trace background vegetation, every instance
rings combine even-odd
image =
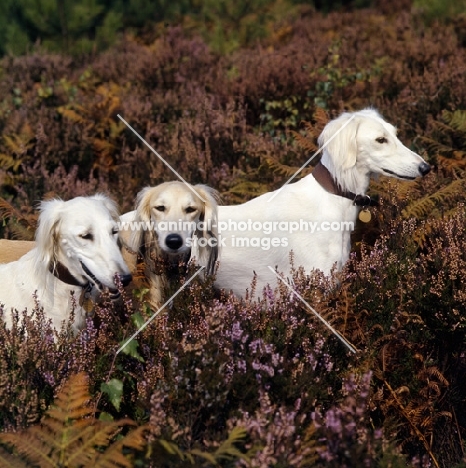
[[[33,238],[38,200],[56,195],[65,199],[102,190],[113,195],[124,212],[131,209],[139,189],[174,177],[116,116],[120,114],[191,183],[207,183],[220,191],[225,203],[239,203],[278,186],[308,158],[325,123],[343,111],[373,106],[398,127],[401,140],[435,166],[425,179],[408,183],[381,178],[370,185],[382,200],[369,225],[358,226],[349,263],[339,276],[340,288],[332,289],[317,273],[307,277],[299,268],[299,258],[291,259],[297,290],[359,349],[354,356],[314,320],[307,308],[283,289],[256,291],[259,301],[243,301],[212,291],[211,284],[193,284],[120,355],[115,352],[148,314],[143,289],[125,292],[123,304],[103,303],[83,332],[73,339],[67,327],[54,339],[40,311],[11,330],[0,327],[0,466],[144,466],[361,467],[465,467],[465,402],[466,248],[464,194],[466,155],[466,18],[459,2],[416,1],[308,4],[278,0],[149,2],[20,0],[2,3],[0,82],[0,190],[4,237]]]

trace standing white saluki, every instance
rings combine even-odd
[[[294,252],[294,266],[303,266],[307,274],[316,268],[328,275],[334,266],[340,270],[349,257],[351,229],[360,211],[374,203],[366,194],[371,175],[380,174],[407,180],[426,175],[431,167],[418,155],[402,144],[396,135],[396,129],[388,123],[374,109],[365,109],[357,112],[345,113],[328,123],[319,138],[322,154],[321,160],[311,174],[298,181],[273,192],[266,193],[243,204],[235,206],[219,206],[219,235],[222,245],[222,255],[215,285],[243,297],[255,274],[257,278],[256,293],[260,294],[267,283],[274,287],[277,283],[277,277],[269,267],[287,275],[290,270],[290,251]]]
[[[57,329],[68,319],[74,302],[76,304],[73,328],[76,331],[84,327],[86,312],[80,303],[84,293],[92,290],[95,294],[107,287],[115,297],[119,294],[114,281],[117,274],[122,284],[126,286],[131,280],[131,275],[122,257],[118,244],[118,213],[115,203],[104,195],[99,194],[89,197],[78,197],[68,201],[63,201],[58,199],[42,202],[40,208],[39,224],[36,233],[36,246],[17,261],[0,265],[0,305],[3,304],[4,318],[11,328],[11,309],[32,311],[36,305],[35,294],[37,299],[37,304],[44,309],[45,316],[52,319],[53,326]]]

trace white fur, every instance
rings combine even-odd
[[[121,218],[123,225],[120,231],[120,236],[124,245],[128,246],[132,251],[141,253],[144,257],[146,264],[154,263],[161,255],[170,263],[177,263],[181,259],[195,259],[197,264],[205,266],[207,273],[212,273],[218,256],[217,235],[217,193],[209,187],[204,185],[197,185],[191,186],[179,181],[164,182],[158,186],[145,188],[137,195],[136,210],[125,214]],[[163,281],[160,275],[156,275],[153,268],[145,269],[150,281],[150,301],[154,308],[160,305]],[[199,246],[196,242],[191,242],[193,238],[209,240],[210,245]],[[155,222],[152,229],[137,229],[135,224],[130,223],[143,223],[147,226]],[[191,229],[188,223],[195,223],[196,229]],[[174,240],[176,245],[170,244],[170,239]],[[169,223],[174,223],[170,229]]]
[[[219,206],[219,223],[258,221],[262,223],[269,221],[310,221],[318,224],[314,233],[302,230],[290,233],[277,230],[268,235],[261,231],[232,229],[218,231],[222,244],[222,255],[216,281],[217,287],[229,290],[242,297],[251,284],[255,272],[257,276],[257,293],[261,293],[263,288],[269,283],[273,288],[277,283],[277,277],[268,269],[268,265],[286,275],[290,269],[289,253],[293,250],[295,266],[303,266],[308,273],[316,268],[328,275],[334,266],[340,270],[349,257],[351,231],[322,231],[321,222],[327,223],[346,221],[355,223],[360,208],[354,206],[351,200],[328,192],[310,174],[297,182],[287,185],[269,202],[275,192],[266,193],[243,204],[235,206]],[[318,140],[323,149],[321,162],[330,172],[343,191],[350,191],[356,194],[365,194],[372,174],[381,174],[406,179],[413,179],[428,172],[429,166],[421,157],[402,144],[397,137],[395,128],[384,120],[375,110],[365,109],[358,112],[344,114],[327,124]],[[267,250],[260,247],[244,247],[232,246],[240,238],[248,238],[251,243],[262,241],[263,237],[286,239],[287,246],[272,247]]]
[[[83,270],[82,262],[102,285],[97,285],[97,289],[101,287],[115,289],[114,278],[116,274],[128,281],[130,277],[128,268],[124,262],[117,243],[118,235],[117,223],[119,219],[116,207],[113,201],[101,194],[89,197],[78,197],[66,202],[58,199],[42,202],[40,206],[39,224],[36,233],[36,246],[17,261],[0,265],[0,304],[4,304],[4,316],[8,326],[11,327],[11,307],[20,311],[27,309],[30,313],[35,305],[33,295],[36,291],[39,305],[43,307],[47,318],[51,318],[54,327],[59,330],[63,321],[68,319],[72,305],[71,293],[79,301],[82,287],[67,284],[57,278],[48,270],[59,262],[67,268],[71,275],[83,285],[97,283]],[[78,305],[75,311],[74,331],[81,329],[85,322],[85,310]]]

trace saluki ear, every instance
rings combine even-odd
[[[39,208],[40,212],[38,226],[35,235],[36,246],[38,251],[37,263],[48,269],[51,264],[54,266],[58,258],[59,233],[62,209],[65,203],[62,199],[53,199],[48,201],[44,201],[40,203]]]
[[[136,209],[133,228],[130,238],[129,246],[133,251],[138,252],[143,248],[146,243],[150,241],[156,229],[151,224],[151,208],[150,203],[152,195],[154,191],[154,187],[146,187],[137,194],[136,201]]]
[[[102,202],[105,207],[109,212],[112,218],[113,219],[118,222],[119,220],[119,210],[117,205],[115,201],[106,195],[102,193],[98,193],[94,195],[89,198]]]
[[[196,249],[192,256],[196,256],[200,264],[206,266],[206,274],[213,274],[215,270],[216,262],[219,256],[218,221],[218,205],[220,197],[217,191],[205,185],[199,184],[193,187],[203,200],[203,212],[201,215],[194,234],[197,238]],[[202,240],[199,245],[201,238]]]
[[[359,124],[355,119],[354,114],[345,113],[336,119],[331,121],[326,125],[318,139],[319,146],[324,149],[325,152],[329,157],[334,167],[339,168],[344,171],[351,168],[356,164],[357,152],[357,142],[356,138]]]

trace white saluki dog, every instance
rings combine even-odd
[[[319,144],[322,150],[321,160],[311,174],[298,181],[273,192],[266,193],[243,204],[235,206],[219,206],[219,235],[222,247],[222,255],[216,278],[216,285],[220,288],[233,291],[237,296],[244,296],[255,274],[257,278],[256,290],[259,294],[268,283],[272,287],[277,284],[277,277],[269,267],[287,275],[290,269],[290,251],[294,253],[295,267],[303,266],[307,274],[314,269],[319,269],[328,275],[335,266],[340,270],[349,257],[351,229],[360,211],[375,202],[365,195],[372,174],[381,174],[408,180],[427,175],[431,167],[418,155],[402,144],[396,135],[396,129],[388,123],[374,109],[365,109],[357,112],[345,113],[327,124],[319,138]]]
[[[149,301],[154,309],[161,305],[165,278],[170,265],[177,267],[179,262],[194,259],[198,265],[204,266],[207,274],[212,274],[215,268],[219,250],[217,239],[217,207],[218,195],[216,191],[205,185],[191,185],[178,181],[171,181],[152,187],[147,187],[137,194],[136,210],[121,216],[120,239],[126,249],[133,253],[138,253],[143,257],[145,265],[145,275],[149,282]],[[135,266],[134,255],[132,261],[124,251],[125,258],[133,271]]]
[[[32,311],[37,304],[42,307],[47,318],[51,318],[54,327],[59,330],[63,322],[68,319],[74,303],[76,306],[73,327],[75,333],[85,325],[86,311],[81,305],[81,299],[92,290],[96,293],[107,287],[115,298],[119,294],[115,284],[116,274],[124,286],[131,281],[131,275],[124,261],[118,245],[118,213],[115,203],[103,194],[97,194],[89,197],[78,197],[68,201],[57,199],[41,202],[39,222],[35,237],[36,241],[35,247],[17,261],[0,265],[0,304],[3,304],[4,316],[8,327],[11,327],[11,309]]]

